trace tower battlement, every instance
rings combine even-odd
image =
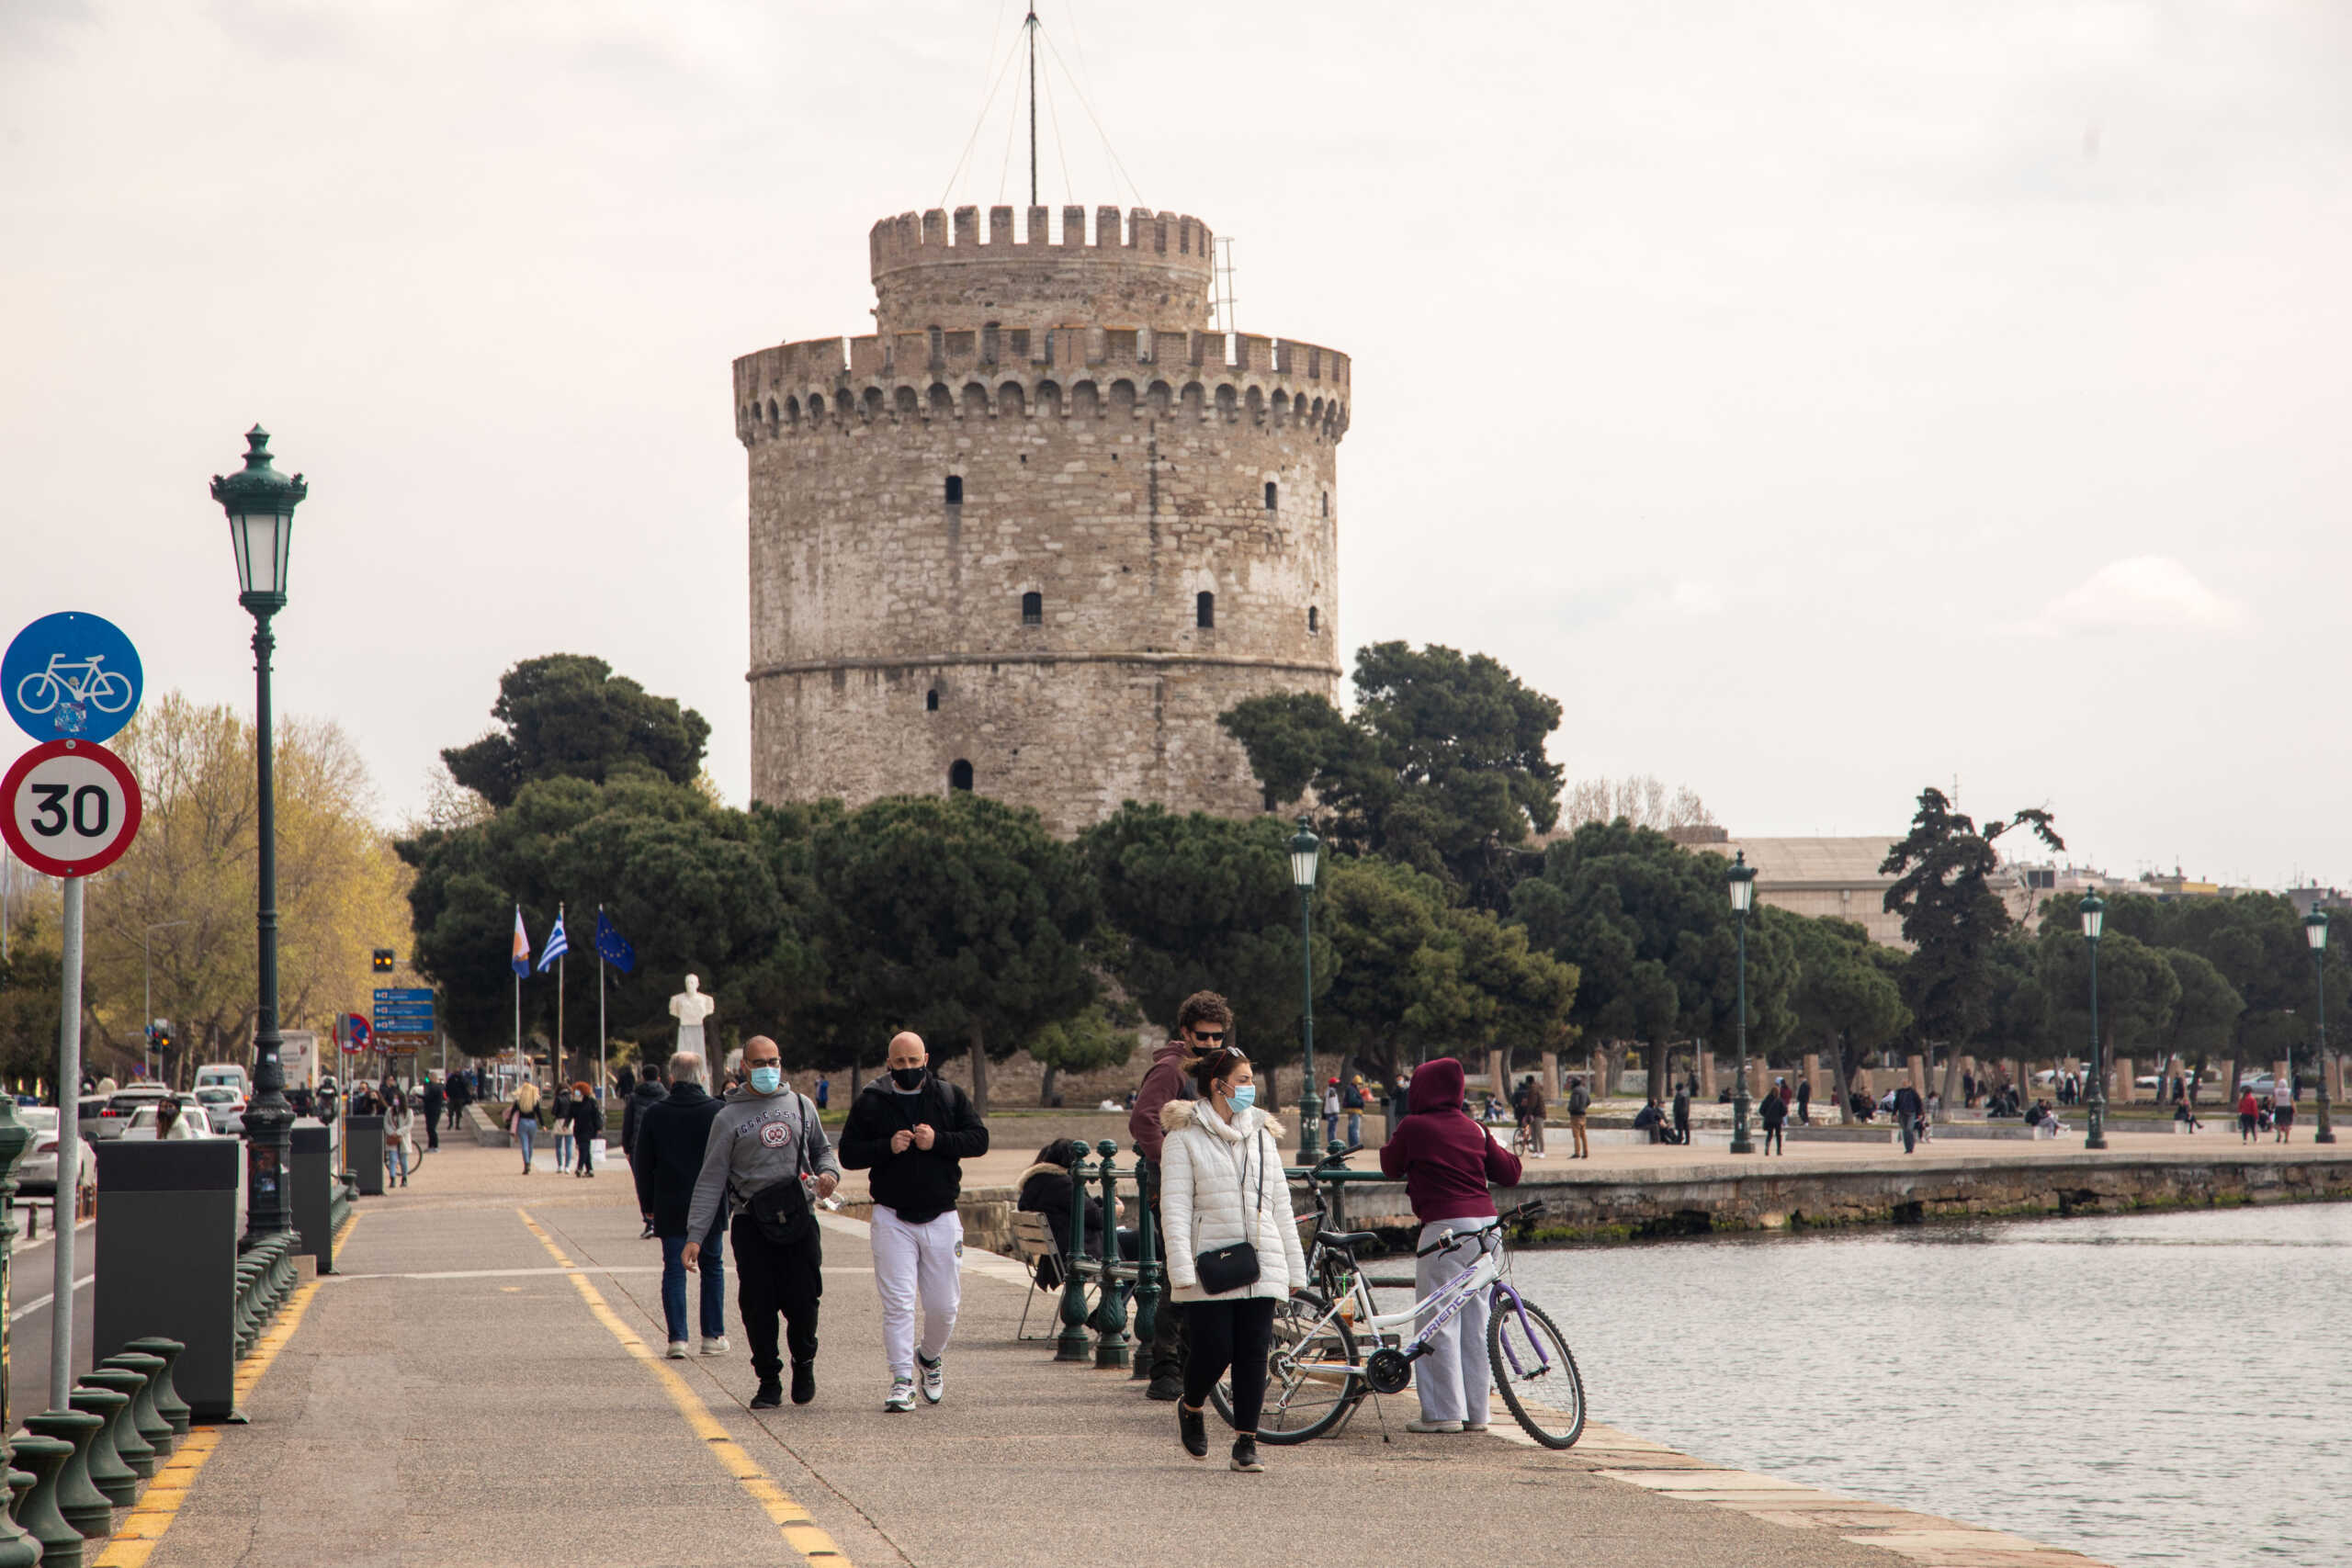
[[[1163,329],[1195,330],[1208,325],[1214,238],[1207,226],[1190,215],[1104,206],[1095,209],[1091,241],[1086,208],[1071,204],[1061,209],[1060,234],[1052,233],[1050,208],[1027,207],[1023,232],[1017,234],[1012,206],[989,207],[985,232],[977,206],[905,213],[876,222],[869,235],[871,274],[878,299],[877,321],[884,333],[933,328],[964,329],[1064,321],[1131,321]]]

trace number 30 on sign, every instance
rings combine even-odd
[[[0,833],[26,864],[46,874],[62,877],[86,876],[105,868],[123,853],[136,836],[141,815],[141,796],[129,766],[103,746],[85,740],[62,739],[39,745],[21,756],[0,782],[0,800],[7,814],[0,822]]]

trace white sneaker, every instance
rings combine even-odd
[[[1487,1421],[1465,1421],[1462,1427],[1462,1430],[1466,1433],[1485,1433],[1490,1428]]]
[[[1464,1430],[1464,1424],[1459,1420],[1429,1421],[1416,1416],[1407,1423],[1406,1429],[1410,1432],[1430,1434],[1458,1434]]]
[[[925,1361],[918,1353],[917,1359],[922,1397],[927,1404],[938,1404],[944,1397],[944,1356],[940,1360]]]
[[[702,1339],[700,1353],[707,1358],[728,1354],[731,1348],[729,1337],[723,1335],[714,1337],[707,1337]]]
[[[884,1409],[890,1413],[910,1413],[915,1404],[915,1385],[912,1379],[904,1377],[894,1378],[890,1391],[885,1401]]]
[[[689,1357],[689,1346],[687,1340],[669,1341],[667,1351],[667,1359],[684,1359]]]

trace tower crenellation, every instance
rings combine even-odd
[[[1351,420],[1351,362],[1344,353],[1292,339],[1209,331],[1214,235],[1190,215],[1136,209],[1000,206],[907,212],[875,224],[868,237],[877,331],[779,344],[734,364],[736,421],[750,472],[753,796],[764,800],[972,790],[1036,807],[1057,830],[1075,831],[1133,799],[1238,816],[1256,809],[1259,795],[1238,746],[1216,720],[1241,699],[1271,693],[1337,690],[1336,448]]]

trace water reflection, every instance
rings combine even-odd
[[[2026,1534],[2116,1563],[2329,1568],[2352,1562],[2352,1205],[2312,1205],[2132,1217],[1955,1224],[1842,1235],[1692,1241],[1520,1255],[1521,1282],[1554,1309],[1575,1341],[1596,1417],[1718,1461]]]

